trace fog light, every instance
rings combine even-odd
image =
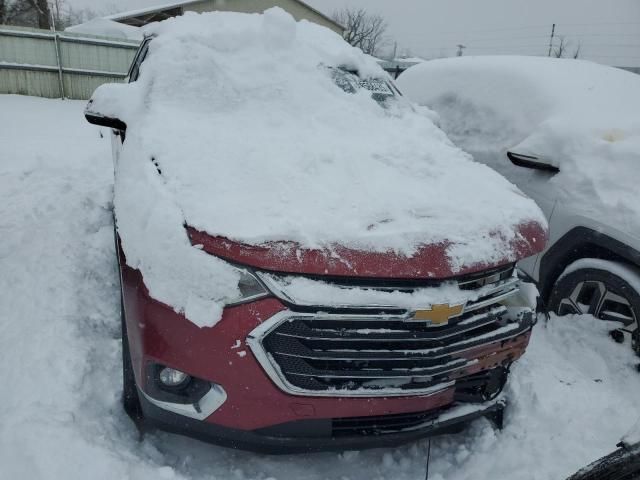
[[[159,378],[161,382],[164,386],[172,388],[176,388],[184,385],[190,380],[190,376],[187,374],[178,370],[166,367],[159,372]]]

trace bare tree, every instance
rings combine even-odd
[[[27,16],[32,9],[32,5],[26,0],[0,0],[0,24],[21,24],[24,17]]]
[[[574,59],[578,59],[580,55],[581,47],[581,46],[579,43],[578,46],[575,51],[574,50],[573,57]]]
[[[91,9],[77,9],[70,6],[68,0],[0,0],[0,24],[7,24],[49,29],[53,26],[58,30],[64,30],[66,27],[84,22],[99,15]]]
[[[575,59],[579,59],[581,47],[580,43],[571,55],[568,50],[569,50],[570,42],[566,40],[564,36],[561,36],[557,38],[561,39],[560,40],[559,44],[553,49],[552,56],[558,58],[563,58],[569,55]]]
[[[51,15],[47,0],[0,0],[0,23],[5,24],[11,24],[28,26],[46,29],[51,29]]]
[[[49,0],[51,5],[51,10],[56,29],[63,30],[67,27],[85,22],[99,15],[97,15],[92,9],[77,9],[70,6],[66,0]]]
[[[29,0],[35,11],[37,23],[38,28],[43,29],[51,29],[51,14],[47,0]]]
[[[332,18],[345,27],[344,38],[347,42],[353,46],[358,47],[368,54],[375,55],[379,49],[385,42],[385,33],[387,29],[387,24],[382,16],[374,14],[370,14],[364,9],[355,9],[345,8],[341,10],[333,13]]]
[[[559,43],[559,44],[554,47],[552,54],[553,57],[558,58],[563,58],[566,54],[567,47],[567,43],[565,39],[565,37],[559,37],[560,42]]]

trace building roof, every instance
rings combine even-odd
[[[127,18],[134,17],[156,13],[166,10],[168,10],[192,4],[198,3],[203,0],[183,0],[143,8],[139,9],[131,10],[110,15],[104,16],[103,18],[116,21],[122,20]]]
[[[154,18],[153,21],[162,20],[174,16],[172,10],[192,4],[200,3],[205,0],[179,0],[172,2],[163,4],[114,14],[102,17],[109,20],[119,21],[140,16],[157,16],[160,18]],[[300,0],[293,0],[295,1],[311,11],[319,15],[328,21],[333,23],[343,30],[346,28],[338,22],[306,3]]]
[[[141,28],[121,23],[111,20],[103,18],[95,18],[86,22],[65,28],[65,32],[69,32],[83,34],[99,35],[114,38],[120,38],[139,41],[143,39],[143,32]]]

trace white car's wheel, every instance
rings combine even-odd
[[[618,341],[622,341],[625,333],[635,336],[640,316],[640,274],[633,268],[617,262],[593,259],[582,259],[569,266],[555,283],[548,301],[549,310],[559,315],[576,314],[590,314],[599,319],[615,322],[619,324],[619,329],[611,335]]]

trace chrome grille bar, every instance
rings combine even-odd
[[[420,336],[408,337],[406,333],[411,330],[395,330],[389,327],[385,333],[374,334],[367,332],[367,336],[358,338],[348,337],[335,332],[324,330],[323,333],[316,336],[306,335],[296,333],[276,332],[276,335],[307,340],[325,340],[329,339],[336,342],[354,341],[365,342],[376,342],[382,339],[388,342],[423,342],[431,339],[446,340],[457,335],[464,334],[495,322],[498,316],[503,315],[507,312],[507,308],[503,306],[499,306],[490,310],[487,314],[475,315],[459,323],[464,326],[449,333],[445,332],[425,332],[425,336]],[[371,323],[384,322],[388,323],[391,318],[369,316],[369,317],[350,318],[349,321],[366,321]],[[405,334],[404,336],[391,336],[391,334]],[[343,333],[349,333],[349,329],[344,329]]]
[[[352,303],[339,303],[328,305],[319,305],[315,302],[302,298],[298,298],[286,285],[286,280],[291,277],[275,275],[265,272],[256,272],[256,274],[272,293],[287,303],[303,307],[329,307],[333,309],[386,310],[392,311],[403,310],[403,308],[389,303],[370,303],[366,304]],[[519,279],[511,275],[514,267],[510,267],[486,277],[482,277],[471,280],[449,281],[443,281],[442,284],[458,285],[462,290],[471,290],[466,287],[475,283],[482,286],[472,290],[477,292],[481,297],[467,301],[467,310],[482,308],[483,305],[475,305],[482,300],[491,296],[516,294],[518,287]],[[438,285],[426,286],[396,286],[347,284],[331,281],[311,280],[317,281],[321,284],[326,283],[342,290],[353,290],[378,291],[388,293],[396,291],[411,294],[421,290],[438,288]],[[487,281],[496,277],[500,279],[495,282]],[[421,305],[425,308],[429,305]],[[505,277],[506,273],[510,276]]]

